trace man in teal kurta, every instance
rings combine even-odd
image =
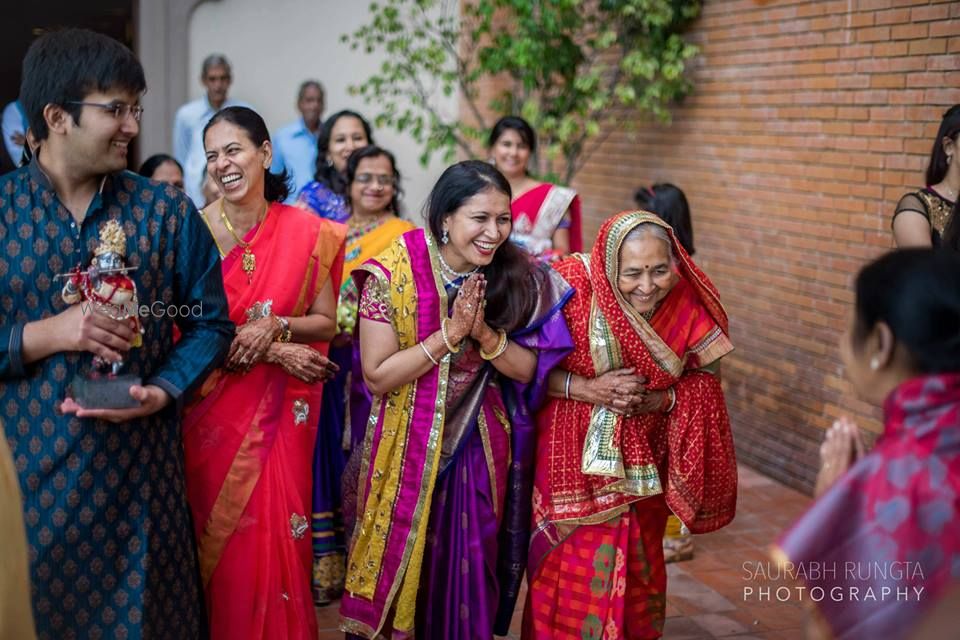
[[[195,638],[203,633],[203,608],[194,543],[184,489],[180,413],[185,396],[222,360],[234,330],[228,318],[218,254],[192,203],[181,192],[125,171],[129,144],[139,131],[139,100],[146,87],[142,67],[127,48],[108,37],[82,30],[67,30],[44,35],[31,46],[24,61],[21,99],[39,145],[32,163],[0,178],[0,369],[0,413],[23,492],[35,619],[39,638]],[[140,297],[143,345],[130,349],[134,331],[129,324],[92,310],[88,305],[66,305],[56,275],[91,263],[104,224],[116,219],[126,235],[126,260]],[[122,357],[127,370],[145,381],[129,390],[138,405],[132,409],[91,411],[65,398],[74,375],[91,370],[94,354],[111,362]],[[174,325],[182,332],[175,346]]]

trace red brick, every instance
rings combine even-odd
[[[881,26],[879,27],[872,27],[857,29],[856,34],[857,42],[867,42],[886,41],[890,39],[891,33],[891,28],[887,26]]]
[[[948,20],[946,21],[936,22],[929,25],[929,36],[934,38],[943,37],[955,37],[960,36],[960,23],[956,20]]]
[[[891,9],[883,11],[878,11],[872,14],[853,14],[856,15],[870,15],[875,16],[875,25],[886,25],[906,23],[910,21],[910,9],[906,8],[900,9]],[[852,24],[851,26],[856,26]]]
[[[923,22],[919,24],[905,24],[892,26],[890,32],[890,38],[894,40],[905,40],[926,38],[928,34],[929,26]]]
[[[936,54],[941,54],[947,51],[947,39],[927,39],[929,40],[911,41],[909,44],[909,55]]]
[[[949,5],[944,4],[942,5],[933,5],[921,7],[916,7],[911,10],[911,22],[917,22],[945,20],[949,17]]]
[[[914,56],[914,52],[909,51],[907,42],[899,41],[901,42],[889,42],[874,44],[872,50],[872,55],[882,57],[891,56],[901,56],[909,54]]]
[[[902,88],[905,86],[906,78],[903,74],[875,74],[870,76],[870,84],[871,88]]]

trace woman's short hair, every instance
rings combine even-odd
[[[350,187],[354,181],[359,164],[363,160],[369,158],[386,157],[390,163],[394,179],[394,189],[389,208],[394,215],[400,216],[399,205],[403,191],[401,185],[401,175],[398,169],[394,155],[386,149],[373,145],[369,145],[353,151],[348,159],[346,167],[346,183],[347,187],[345,195],[346,200],[350,205]]]
[[[641,187],[634,193],[634,200],[638,207],[656,214],[673,228],[677,239],[688,255],[693,256],[695,252],[694,243],[694,235],[688,202],[682,190],[670,183],[657,183],[650,187]]]
[[[142,94],[147,87],[142,65],[128,48],[113,38],[85,29],[72,28],[46,33],[31,44],[23,60],[20,100],[36,141],[46,140],[49,132],[42,112],[48,104],[60,105],[79,125],[82,105],[76,104],[92,93],[120,89],[135,94]]]
[[[535,131],[527,121],[520,117],[516,116],[504,116],[497,121],[491,131],[488,141],[488,148],[492,148],[503,134],[506,130],[513,130],[517,132],[521,139],[529,148],[531,153],[535,153],[537,142]]]
[[[203,138],[205,143],[207,133],[212,126],[221,121],[228,122],[244,130],[247,135],[256,147],[260,147],[264,142],[270,141],[268,129],[262,117],[251,108],[239,106],[231,106],[218,111],[207,123],[203,130]],[[285,169],[279,174],[271,173],[268,168],[264,170],[264,197],[269,202],[282,202],[289,196],[291,188],[289,174]]]
[[[884,322],[888,325],[895,338],[907,351],[916,371],[923,373],[960,372],[960,253],[941,249],[914,249],[895,250],[886,254],[864,267],[856,278],[856,317],[854,333],[854,344],[859,347],[877,323]]]

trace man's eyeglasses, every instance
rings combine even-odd
[[[135,121],[140,122],[143,114],[144,108],[139,105],[132,105],[120,102],[108,103],[100,103],[77,101],[68,101],[68,104],[97,107],[112,114],[115,119],[120,120],[125,119],[128,114],[132,115]]]
[[[368,173],[363,173],[355,175],[354,180],[361,184],[369,184],[375,181],[380,187],[391,187],[395,186],[396,181],[394,176],[386,175],[376,175]]]

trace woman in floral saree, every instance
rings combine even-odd
[[[956,591],[960,583],[960,355],[960,254],[948,250],[911,249],[891,252],[863,268],[855,281],[856,299],[852,319],[840,342],[840,355],[846,375],[859,398],[883,408],[883,430],[872,451],[866,453],[855,424],[845,416],[834,423],[821,446],[821,469],[817,480],[815,504],[782,536],[773,552],[774,558],[793,567],[835,567],[837,571],[803,572],[810,608],[814,610],[807,637],[855,640],[956,637]],[[947,633],[918,634],[925,617],[942,606],[946,597],[953,623]]]
[[[244,107],[230,107],[215,114],[203,132],[209,175],[219,183],[223,197],[201,212],[223,256],[223,275],[231,316],[238,328],[225,368],[214,373],[203,385],[201,396],[187,412],[184,427],[187,490],[195,527],[212,638],[315,639],[317,627],[311,594],[311,550],[310,539],[311,463],[323,381],[336,371],[323,354],[335,329],[335,292],[342,266],[344,227],[282,203],[287,191],[283,178],[270,173],[271,149],[266,127],[259,115]]]
[[[400,175],[391,152],[376,146],[367,146],[353,152],[346,163],[346,191],[351,214],[346,220],[347,231],[343,272],[337,306],[337,334],[331,346],[329,356],[339,369],[334,378],[325,384],[314,456],[314,475],[312,528],[314,561],[313,577],[314,599],[317,604],[328,604],[342,595],[345,570],[346,545],[341,508],[341,479],[344,469],[344,448],[350,449],[347,391],[352,371],[353,346],[352,342],[359,296],[351,271],[388,248],[395,238],[416,227],[412,223],[399,217]]]
[[[524,619],[524,638],[660,638],[665,612],[666,577],[661,540],[670,510],[695,533],[710,532],[730,522],[734,516],[737,478],[729,421],[716,369],[718,359],[733,349],[727,337],[727,318],[712,283],[691,261],[666,223],[652,213],[639,211],[619,213],[603,225],[591,255],[576,254],[554,264],[576,293],[563,311],[575,343],[573,351],[549,377],[550,401],[537,417],[538,447],[533,504],[534,527],[528,568],[529,596]]]
[[[342,629],[369,638],[489,639],[495,630],[505,633],[521,581],[529,533],[533,432],[531,408],[543,398],[547,373],[571,346],[560,310],[570,290],[555,273],[507,241],[511,226],[509,182],[489,164],[469,160],[448,168],[433,189],[429,204],[429,229],[406,232],[387,251],[355,273],[361,293],[358,335],[363,380],[373,395],[364,437],[354,455],[360,458],[357,515],[347,566],[346,592],[341,603]]]

